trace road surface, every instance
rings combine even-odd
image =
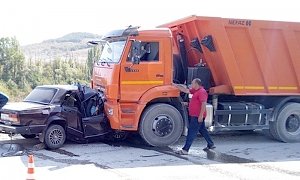
[[[140,179],[144,180],[163,179],[178,180],[185,179],[189,180],[198,179],[245,179],[249,180],[266,179],[283,179],[290,180],[295,179],[300,180],[300,143],[283,143],[272,140],[259,132],[244,133],[238,132],[236,133],[230,133],[214,135],[213,138],[217,147],[214,151],[205,152],[201,149],[205,147],[205,141],[200,137],[195,141],[188,156],[180,156],[173,153],[173,150],[179,149],[184,143],[185,137],[181,138],[178,143],[167,148],[155,148],[149,147],[143,144],[138,136],[132,135],[126,142],[95,142],[87,144],[77,144],[73,142],[67,142],[63,148],[54,151],[50,151],[43,149],[39,150],[33,149],[33,146],[39,143],[37,139],[24,139],[19,136],[13,137],[12,146],[10,139],[7,135],[0,134],[0,154],[3,155],[0,159],[0,179],[9,180],[26,179],[27,173],[27,164],[28,158],[26,153],[33,153],[35,160],[35,177],[40,180],[45,179],[53,179],[57,180],[62,179],[111,179]],[[17,152],[12,156],[9,152]]]

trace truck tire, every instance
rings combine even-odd
[[[278,134],[276,130],[277,129],[276,126],[276,122],[270,122],[269,125],[269,134],[266,135],[269,135],[272,139],[279,140]]]
[[[300,141],[300,104],[298,103],[287,103],[281,110],[277,118],[274,122],[270,122],[270,132],[274,138],[280,141],[285,142],[296,142]]]
[[[66,135],[65,130],[62,126],[57,124],[54,124],[49,126],[45,133],[44,141],[47,148],[50,149],[57,149],[63,146],[64,143],[66,139]]]
[[[170,145],[174,143],[179,139],[183,132],[183,128],[184,126],[182,117],[179,111],[174,107],[168,104],[159,103],[150,106],[146,108],[142,115],[139,127],[139,133],[146,143],[152,146],[166,146]]]
[[[20,135],[26,139],[32,139],[36,138],[36,134],[22,134]]]

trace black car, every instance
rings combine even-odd
[[[46,147],[53,149],[60,148],[64,143],[67,138],[76,141],[84,141],[90,138],[96,138],[101,137],[111,131],[109,123],[103,111],[104,103],[104,99],[102,93],[85,86],[77,85],[49,85],[39,86],[34,89],[22,102],[10,103],[3,107],[1,111],[0,128],[0,133],[12,134],[20,134],[26,138],[34,138],[39,136],[40,141],[45,143]]]

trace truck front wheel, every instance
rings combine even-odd
[[[275,121],[270,123],[270,131],[273,137],[283,142],[295,142],[300,141],[300,104],[298,103],[288,103],[283,107]]]
[[[63,146],[64,143],[66,139],[66,135],[65,130],[62,126],[57,124],[54,124],[49,126],[45,133],[44,141],[47,148],[52,149],[57,149]]]
[[[183,126],[184,126],[182,117],[179,111],[174,107],[168,104],[158,103],[160,104],[155,104],[150,106],[146,108],[142,115],[139,127],[139,132],[141,136],[145,141],[148,144],[152,146],[167,146],[172,144],[176,142],[180,137],[183,131]]]

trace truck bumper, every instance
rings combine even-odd
[[[9,134],[37,134],[42,132],[45,127],[44,125],[38,126],[19,126],[7,125],[0,123],[0,133]]]

